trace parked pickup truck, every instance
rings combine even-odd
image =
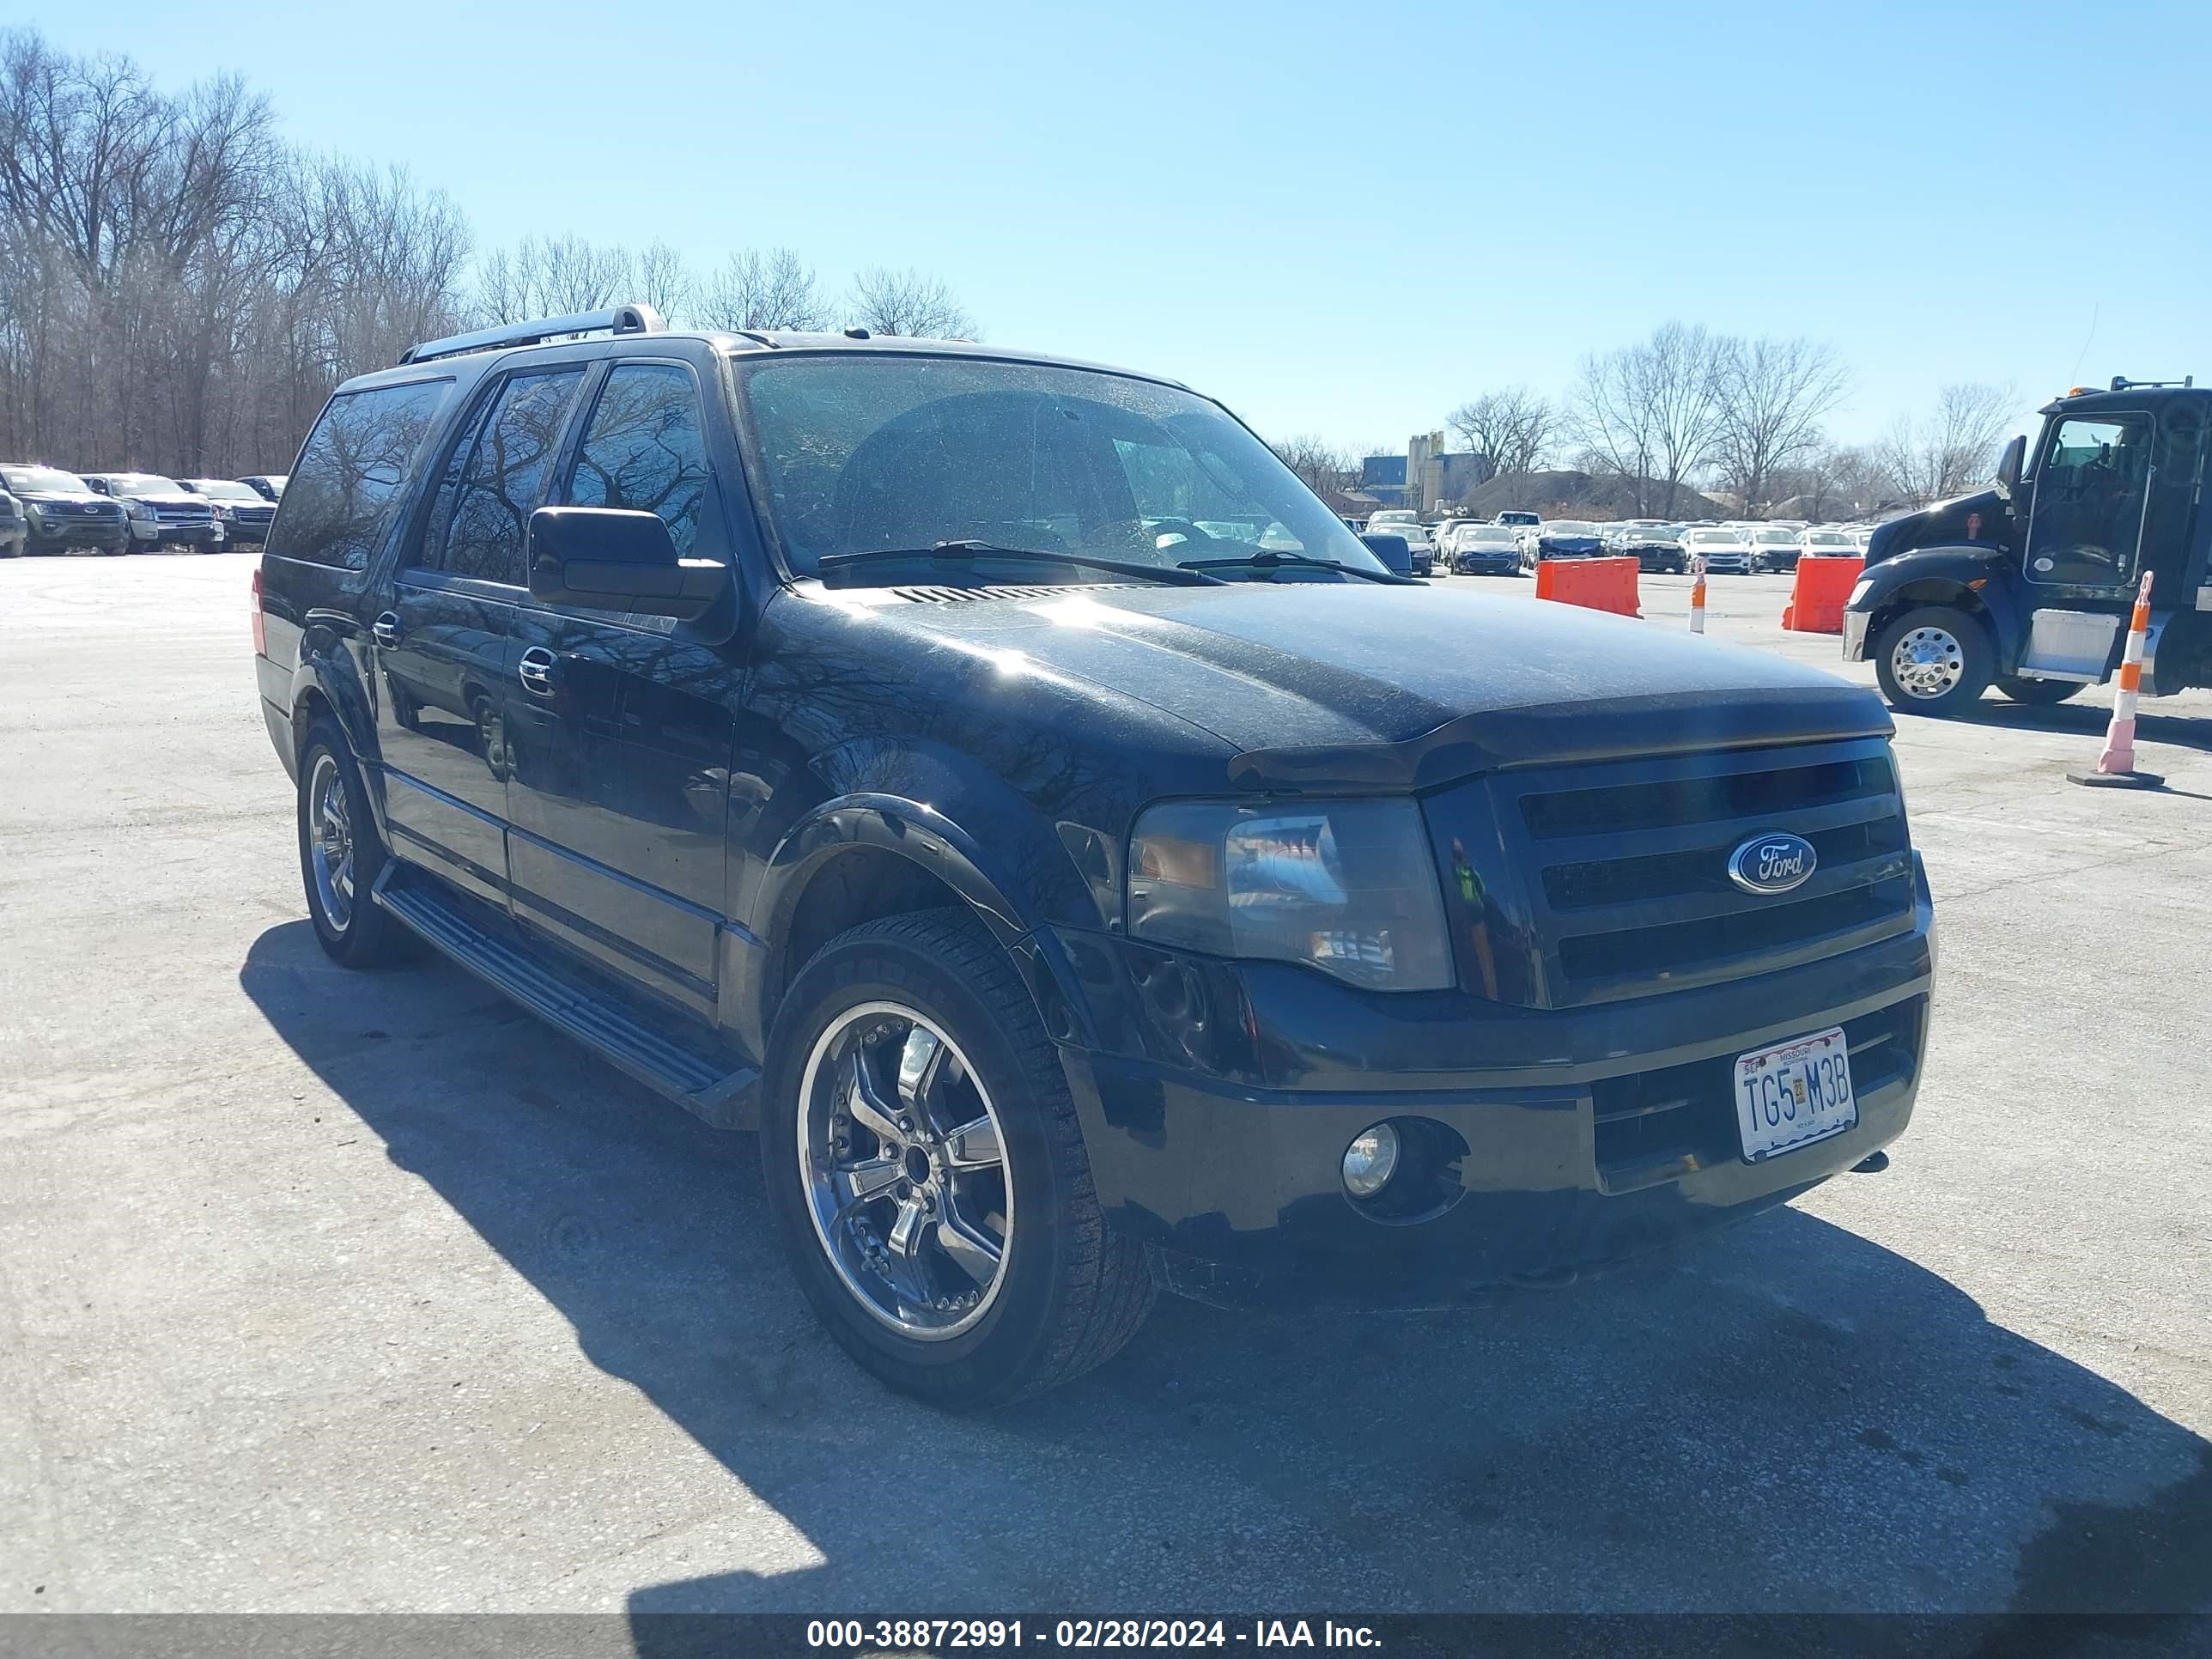
[[[256,578],[256,672],[268,732],[297,784],[298,844],[307,914],[331,957],[364,968],[423,939],[620,1070],[715,1124],[758,1129],[772,1223],[811,1305],[853,1357],[892,1384],[952,1408],[985,1407],[1075,1376],[1127,1340],[1162,1288],[1223,1304],[1431,1308],[1577,1274],[1781,1203],[1840,1170],[1877,1169],[1912,1111],[1935,969],[1931,909],[1877,698],[1808,667],[1621,619],[1398,579],[1231,413],[1171,381],[988,347],[842,335],[670,332],[639,306],[431,342],[337,390],[299,453]]]
[[[150,551],[167,547],[187,547],[204,553],[220,550],[225,533],[210,502],[164,476],[143,473],[96,473],[85,475],[91,487],[124,507],[133,545]]]

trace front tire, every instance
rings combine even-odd
[[[1898,711],[1938,717],[1954,717],[1972,708],[1993,679],[1996,650],[1984,625],[1972,615],[1950,607],[1924,606],[1909,611],[1884,626],[1878,637],[1873,654],[1877,678],[1887,701]]]
[[[2000,677],[1996,682],[2000,691],[2011,701],[2028,707],[2051,707],[2064,702],[2084,689],[2081,683],[2010,677]]]
[[[951,1411],[983,1410],[1050,1389],[1103,1363],[1136,1333],[1158,1295],[1140,1245],[1105,1228],[1061,1063],[1014,964],[971,911],[955,907],[866,922],[834,939],[805,966],[785,998],[771,1037],[761,1139],[767,1190],[780,1237],[810,1305],[848,1354],[890,1387]]]
[[[375,903],[370,893],[386,859],[358,769],[340,728],[327,714],[313,722],[300,760],[297,806],[299,853],[310,919],[324,951],[345,967],[365,969],[400,960],[410,952],[410,939],[389,914]]]

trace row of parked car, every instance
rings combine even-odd
[[[179,479],[143,472],[74,473],[41,464],[0,462],[0,557],[87,550],[113,555],[175,546],[210,553],[236,544],[257,547],[264,543],[286,481],[283,475],[259,475],[236,480],[199,477]]]
[[[1696,557],[1713,574],[1787,572],[1805,555],[1848,556],[1863,554],[1874,527],[1852,524],[1815,526],[1795,520],[1673,523],[1652,519],[1610,523],[1543,519],[1531,511],[1508,511],[1490,520],[1454,519],[1425,527],[1410,510],[1386,509],[1367,520],[1366,531],[1404,537],[1412,556],[1413,574],[1430,575],[1439,568],[1455,574],[1528,574],[1544,559],[1633,556],[1645,572],[1683,574]]]

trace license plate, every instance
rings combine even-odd
[[[1733,1072],[1737,1115],[1745,1158],[1755,1162],[1826,1139],[1856,1126],[1857,1114],[1849,1072],[1848,1045],[1844,1030],[1839,1027],[1738,1057]]]

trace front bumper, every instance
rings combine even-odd
[[[1535,1010],[1466,1000],[1448,1014],[1433,1001],[1395,1018],[1390,1005],[1295,968],[1232,968],[1240,1007],[1220,1007],[1221,993],[1189,994],[1214,976],[1180,975],[1168,955],[1085,935],[1060,935],[1079,983],[1106,1015],[1099,1046],[1061,1048],[1109,1224],[1154,1246],[1168,1287],[1215,1304],[1438,1307],[1482,1299],[1504,1286],[1556,1284],[1774,1206],[1861,1161],[1905,1131],[1917,1096],[1932,997],[1934,923],[1923,876],[1912,931],[1856,951],[1748,981],[1575,1009]],[[1853,1063],[1859,1122],[1845,1133],[1752,1164],[1732,1140],[1610,1163],[1601,1149],[1600,1101],[1620,1102],[1645,1073],[1710,1079],[1740,1054],[1833,1025],[1895,1030],[1896,1042]],[[1352,1138],[1382,1119],[1425,1121],[1466,1147],[1435,1211],[1411,1219],[1377,1218],[1343,1193],[1340,1160]],[[1208,1044],[1190,1029],[1231,1018],[1294,1086],[1272,1087],[1160,1058],[1179,1039],[1200,1054]],[[1734,1135],[1732,1101],[1707,1101],[1704,1123]],[[1172,1009],[1147,1007],[1170,984]]]
[[[1846,661],[1865,661],[1870,617],[1869,613],[1846,610],[1843,620],[1842,658]]]
[[[125,524],[112,519],[88,518],[83,520],[37,520],[31,525],[27,543],[28,550],[41,552],[58,551],[80,548],[106,549],[127,544],[128,533]]]
[[[215,523],[179,525],[137,520],[129,520],[133,545],[141,549],[155,549],[166,546],[185,546],[196,548],[212,548],[222,545],[225,538],[222,526]]]

